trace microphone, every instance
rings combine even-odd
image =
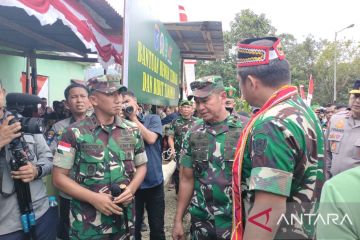
[[[117,197],[125,190],[126,186],[125,184],[120,184],[120,187],[118,184],[114,183],[110,186],[111,195],[114,197]],[[129,240],[129,234],[130,234],[128,221],[127,208],[122,205],[124,204],[118,204],[118,206],[119,206],[123,209],[126,233],[126,237],[125,239]],[[117,215],[113,215],[115,222],[119,229],[122,227],[121,216]]]
[[[114,183],[113,184],[112,183],[110,187],[111,195],[114,197],[118,197],[123,191],[118,184]]]
[[[40,103],[41,103],[41,98],[35,95],[33,95],[22,93],[8,93],[6,96],[6,101],[8,106],[15,106],[19,105],[23,106],[30,105],[36,105]]]

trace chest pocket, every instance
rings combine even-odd
[[[353,152],[352,157],[353,159],[360,160],[360,139],[357,139],[354,144]]]
[[[329,149],[332,153],[337,154],[339,153],[340,145],[341,145],[341,141],[343,137],[344,133],[342,132],[331,130],[330,131],[329,136],[328,138],[329,144],[330,149]]]
[[[227,134],[224,149],[224,160],[227,161],[234,161],[234,156],[236,148],[237,143],[240,136],[240,130],[235,129],[237,130],[231,131],[230,130]],[[232,130],[234,129],[229,129]]]
[[[104,149],[103,145],[97,144],[90,144],[84,143],[80,145],[80,159],[78,173],[76,177],[75,177],[77,182],[82,183],[86,185],[92,185],[92,178],[96,178],[98,180],[103,180],[105,175],[106,167],[104,159]]]
[[[182,126],[178,125],[176,125],[174,133],[175,136],[181,136],[182,130]]]
[[[119,158],[120,162],[119,164],[123,164],[122,165],[124,169],[125,178],[130,180],[133,178],[135,171],[134,154],[135,156],[135,146],[136,140],[133,134],[127,129],[121,129],[121,136],[117,141],[118,144],[120,148]]]
[[[26,143],[27,143],[29,150],[30,154],[30,158],[33,158],[29,160],[33,162],[34,163],[38,162],[37,161],[37,152],[35,140],[33,136],[28,134],[24,134],[24,138]]]
[[[131,179],[132,179],[135,171],[134,155],[135,143],[127,142],[121,142],[119,145],[122,151],[120,154],[120,164],[122,164],[124,169],[125,177]]]
[[[190,137],[190,142],[192,154],[192,158],[194,163],[193,168],[194,166],[194,172],[195,176],[199,176],[203,175],[208,171],[209,165],[208,157],[209,147],[209,140],[206,132],[194,132]]]
[[[224,151],[224,165],[225,176],[226,174],[227,178],[231,178],[232,176],[232,170],[236,148],[237,143],[240,136],[240,133],[241,129],[231,129],[230,127],[230,131],[227,134],[225,142]]]

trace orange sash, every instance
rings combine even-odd
[[[233,175],[232,182],[233,190],[232,194],[233,200],[233,216],[232,233],[231,240],[242,240],[243,233],[242,214],[242,204],[241,187],[242,165],[246,143],[251,131],[253,126],[257,119],[261,116],[267,111],[279,103],[289,98],[297,93],[297,88],[294,86],[289,86],[284,86],[274,93],[256,114],[252,116],[252,117],[244,129],[239,139],[236,150],[235,155],[233,166]]]

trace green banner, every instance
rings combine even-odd
[[[124,58],[124,84],[128,86],[129,90],[134,91],[139,103],[146,103],[156,105],[177,105],[179,97],[180,65],[181,61],[179,48],[170,36],[163,24],[151,15],[151,9],[146,5],[150,1],[140,0],[127,0],[125,11],[125,41]]]

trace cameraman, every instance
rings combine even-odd
[[[35,158],[32,162],[28,162],[27,165],[20,167],[18,171],[11,171],[10,166],[10,161],[13,157],[9,148],[9,143],[21,136],[21,126],[19,122],[8,124],[14,118],[11,113],[5,110],[5,90],[0,81],[0,194],[0,240],[19,240],[24,239],[21,222],[19,206],[14,186],[14,179],[21,180],[26,183],[29,183],[33,208],[36,220],[36,233],[37,239],[47,239],[51,240],[56,238],[57,208],[49,208],[49,204],[44,183],[41,178],[49,174],[52,168],[52,155],[42,135],[40,134],[24,134],[24,137],[29,147],[30,152],[34,154]]]
[[[144,180],[140,187],[135,194],[136,218],[135,225],[135,240],[141,240],[141,229],[145,206],[147,211],[150,230],[150,240],[165,240],[164,225],[164,217],[165,207],[163,179],[161,151],[162,129],[161,119],[158,115],[152,114],[148,114],[144,116],[138,110],[137,100],[134,94],[129,91],[122,92],[124,113],[126,117],[137,125],[144,140],[146,154],[148,158],[147,167],[147,172]],[[134,111],[126,111],[130,107]]]

